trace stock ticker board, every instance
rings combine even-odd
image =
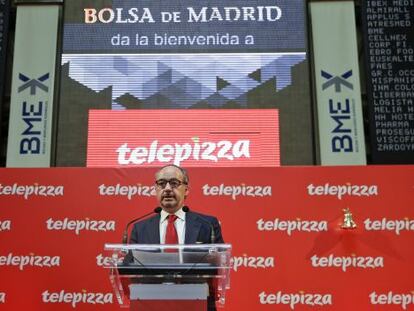
[[[367,69],[367,83],[370,125],[370,133],[372,149],[372,160],[373,164],[402,163],[414,163],[414,26],[414,0],[374,1],[368,0],[363,2],[363,24]]]

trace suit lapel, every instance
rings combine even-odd
[[[186,214],[186,218],[185,239],[185,244],[195,244],[197,241],[197,237],[198,237],[201,225],[200,220],[199,222],[197,218],[193,213],[190,212]]]
[[[160,215],[156,215],[156,216],[148,220],[148,226],[146,226],[147,232],[145,232],[146,239],[145,239],[144,243],[149,244],[159,244],[160,242],[160,234],[159,229]]]

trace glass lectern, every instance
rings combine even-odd
[[[206,310],[207,306],[216,303],[217,307],[224,307],[226,290],[230,288],[230,266],[231,244],[198,244],[176,245],[141,244],[105,244],[105,250],[109,251],[111,260],[104,266],[110,270],[110,281],[120,306],[134,310],[163,310],[164,306],[169,310]]]

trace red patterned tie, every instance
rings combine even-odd
[[[168,222],[166,230],[166,233],[165,244],[178,244],[178,236],[177,231],[174,224],[177,217],[176,215],[169,215],[168,218]],[[168,249],[165,251],[170,252],[175,252],[178,250],[172,249]]]

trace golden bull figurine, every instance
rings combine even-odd
[[[343,229],[355,229],[357,226],[354,220],[353,221],[353,216],[349,209],[350,208],[345,208],[347,209],[343,209],[344,215],[344,219],[343,223],[341,227]]]

